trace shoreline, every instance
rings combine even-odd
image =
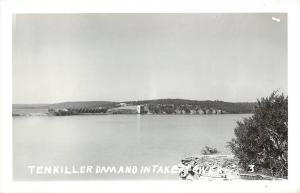
[[[47,113],[12,113],[12,117],[25,117],[42,116],[54,117],[69,116],[82,116],[82,115],[86,116],[93,115],[117,115],[115,116],[122,115],[128,115],[145,116],[154,116],[152,115],[159,116],[166,116],[170,115],[183,116],[214,116],[223,115],[221,116],[228,115],[232,115],[243,114],[247,115],[248,114],[253,114],[251,113],[235,113],[217,114],[146,114],[128,113],[122,113],[118,114],[108,113],[86,113],[67,115],[54,115]]]

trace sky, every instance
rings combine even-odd
[[[14,16],[13,25],[13,104],[52,103],[70,101],[117,101],[140,100],[164,98],[177,98],[199,100],[221,100],[231,102],[253,102],[258,98],[267,96],[274,90],[278,89],[287,95],[287,15],[283,13],[234,13],[158,14],[103,14],[18,14]]]

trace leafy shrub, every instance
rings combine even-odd
[[[216,148],[208,147],[210,146],[205,146],[204,150],[203,148],[201,152],[203,155],[210,155],[219,153],[219,152]]]
[[[279,94],[275,90],[270,96],[259,100],[255,109],[253,116],[249,117],[237,122],[237,126],[234,131],[236,137],[227,143],[233,153],[239,160],[239,163],[245,170],[249,164],[255,164],[255,170],[278,177],[287,177],[288,173],[288,97],[283,94]]]

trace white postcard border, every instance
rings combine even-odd
[[[157,0],[152,1],[130,0],[123,1],[119,0],[105,1],[48,1],[2,1],[1,4],[1,76],[1,104],[1,118],[0,122],[1,126],[1,157],[2,165],[1,169],[2,179],[0,191],[5,192],[96,192],[197,192],[201,191],[208,192],[251,192],[255,191],[274,192],[293,192],[300,190],[298,170],[300,172],[298,151],[300,133],[297,112],[299,109],[299,91],[298,87],[299,77],[298,73],[299,57],[299,4],[295,1],[291,0],[287,1],[256,0],[248,1],[209,1],[194,1],[190,0],[186,1],[172,0],[161,2]],[[289,179],[282,181],[240,181],[220,182],[215,181],[211,182],[166,181],[64,181],[16,182],[12,180],[12,118],[11,114],[12,100],[12,26],[13,14],[20,13],[101,13],[106,13],[161,13],[167,13],[230,12],[288,12],[288,78],[289,88],[288,92],[289,96]]]

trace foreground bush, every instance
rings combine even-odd
[[[203,155],[210,155],[217,154],[220,152],[215,148],[210,147],[208,146],[204,146],[206,147],[202,149],[201,152]]]
[[[234,131],[236,137],[230,141],[228,145],[233,153],[239,160],[239,163],[245,170],[249,164],[254,164],[256,172],[260,172],[278,177],[282,177],[286,178],[288,174],[288,98],[276,91],[272,93],[269,97],[261,98],[258,102],[254,112],[253,116],[249,117],[237,122],[237,126]]]

